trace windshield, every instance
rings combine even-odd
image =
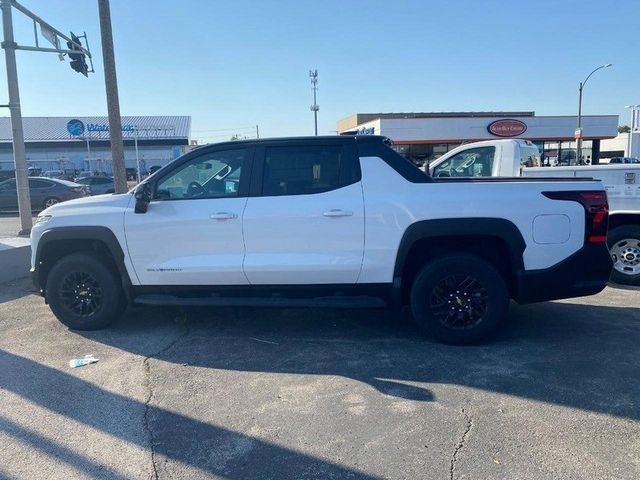
[[[485,147],[478,147],[465,150],[455,155],[444,161],[434,169],[433,177],[466,177],[491,176],[492,172],[495,153],[495,146],[487,146]]]

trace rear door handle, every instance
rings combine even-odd
[[[353,216],[353,212],[351,211],[344,210],[338,209],[331,209],[333,210],[325,211],[322,216],[329,217],[336,217]]]
[[[221,220],[235,219],[239,216],[238,215],[234,213],[224,212],[217,212],[215,213],[210,215],[210,219]]]

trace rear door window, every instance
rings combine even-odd
[[[316,194],[337,189],[355,182],[358,178],[353,170],[350,159],[345,156],[345,148],[341,145],[302,145],[298,146],[285,146],[267,147],[265,151],[262,180],[262,195],[268,196]]]
[[[39,188],[41,189],[46,188],[50,188],[53,184],[54,183],[45,180],[35,179],[29,179],[29,184],[30,188]]]

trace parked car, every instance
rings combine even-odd
[[[580,178],[546,179],[492,179],[431,178],[389,147],[387,138],[363,135],[236,141],[209,145],[189,152],[144,181],[133,193],[111,195],[55,205],[41,213],[31,233],[31,270],[35,284],[59,320],[72,329],[102,329],[120,316],[129,301],[146,305],[349,307],[410,306],[417,325],[442,341],[457,344],[479,342],[492,334],[507,316],[510,298],[525,303],[595,294],[605,288],[613,266],[606,244],[607,196],[601,181]]]
[[[40,177],[28,177],[32,211],[40,211],[61,202],[72,199],[84,197],[88,194],[85,186],[63,180]],[[18,205],[16,183],[15,177],[4,181],[0,182],[0,210],[5,211],[18,211]]]
[[[63,171],[61,170],[47,170],[49,171],[45,171],[40,175],[43,177],[59,179],[63,179],[65,175]]]
[[[41,175],[42,173],[42,169],[38,167],[29,167],[27,171],[29,177],[36,177]]]
[[[94,195],[114,193],[115,191],[114,179],[110,177],[96,176],[87,176],[89,177],[79,178],[76,183],[87,186],[89,189],[89,194]]]
[[[92,172],[88,171],[81,171],[74,179],[73,181],[77,183],[78,183],[78,180],[89,177],[93,176]]]
[[[137,169],[135,168],[126,167],[126,177],[128,181],[133,181],[137,179]]]
[[[0,170],[0,181],[11,178],[14,178],[15,176],[15,170]]]
[[[609,163],[612,164],[640,164],[640,159],[635,157],[614,157],[612,158],[611,158]]]

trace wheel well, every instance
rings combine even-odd
[[[102,262],[115,273],[120,276],[114,259],[109,249],[105,243],[99,240],[89,239],[70,240],[66,239],[64,240],[54,240],[46,243],[39,255],[39,274],[38,278],[41,288],[44,289],[46,285],[48,274],[55,263],[62,258],[73,253],[86,252],[91,254]]]
[[[614,214],[609,216],[609,230],[612,230],[614,228],[625,225],[631,225],[640,226],[640,214]]]
[[[423,238],[416,241],[412,244],[407,254],[402,271],[401,289],[402,303],[408,302],[411,286],[416,276],[428,262],[442,255],[456,253],[466,253],[476,255],[493,265],[504,278],[511,296],[515,293],[516,285],[516,274],[511,255],[511,249],[505,240],[499,237],[487,235],[459,236],[447,236]]]

